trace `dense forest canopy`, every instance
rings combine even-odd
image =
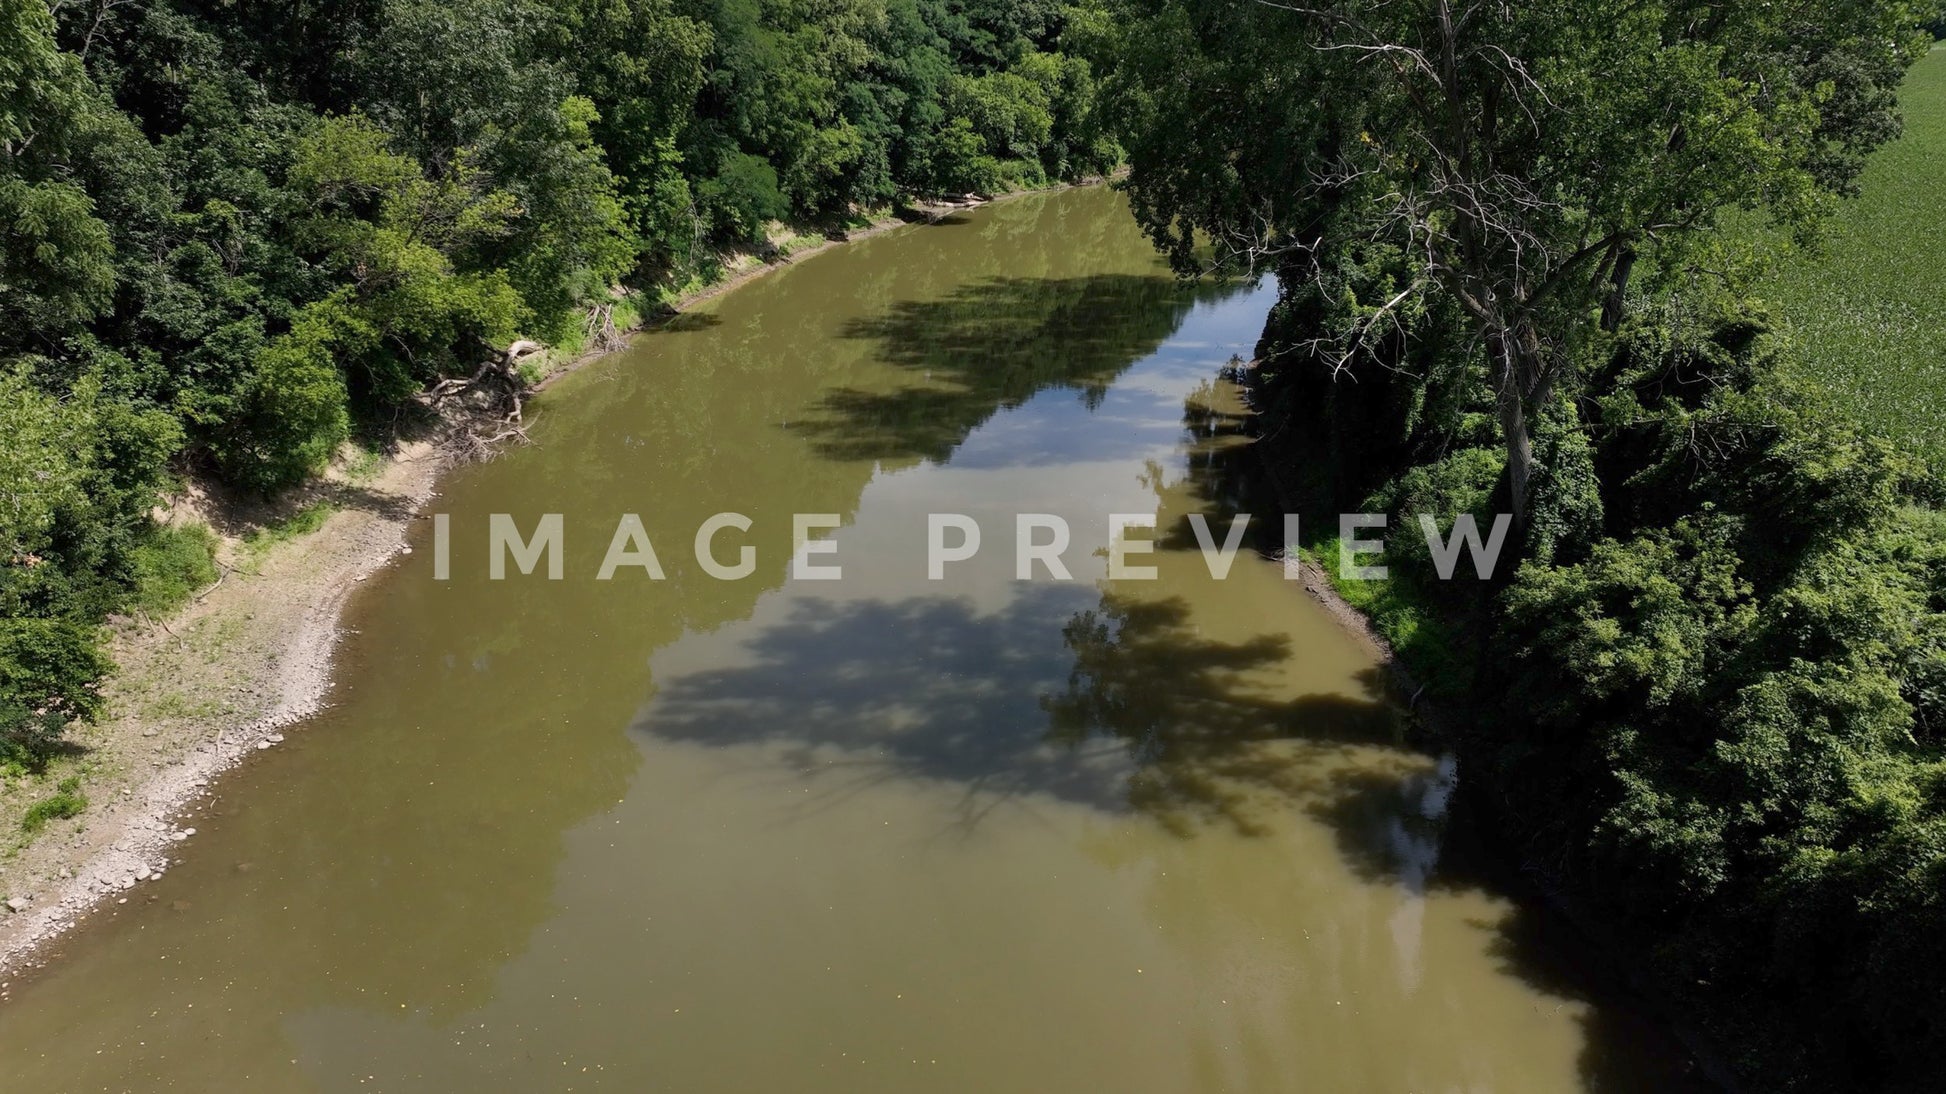
[[[1440,582],[1422,548],[1396,542],[1385,587],[1352,590],[1455,716],[1472,789],[1538,883],[1616,927],[1665,989],[1704,1016],[1759,1087],[1931,1089],[1946,1058],[1946,557],[1937,471],[1870,436],[1781,375],[1790,329],[1749,293],[1765,239],[1815,240],[1826,213],[1854,190],[1866,154],[1898,133],[1895,88],[1932,37],[1918,29],[1933,10],[1883,0],[1774,4],[1344,0],[1285,3],[1110,0],[1103,102],[1129,152],[1136,214],[1185,271],[1224,266],[1279,274],[1282,291],[1254,383],[1316,508],[1392,513],[1518,513],[1523,564],[1500,583]],[[1774,224],[1771,235],[1720,231],[1732,219]]]

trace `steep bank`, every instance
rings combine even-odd
[[[1541,908],[1557,922],[1563,935],[1574,939],[1576,952],[1587,956],[1592,973],[1618,994],[1625,994],[1688,1052],[1687,1067],[1713,1089],[1734,1093],[1743,1089],[1723,1045],[1625,955],[1629,952],[1620,937],[1558,887],[1537,883],[1521,863],[1501,855],[1489,857],[1495,880],[1510,891],[1521,893],[1531,906]],[[1443,750],[1457,749],[1461,741],[1452,713],[1428,695],[1425,683],[1372,618],[1347,599],[1325,567],[1331,563],[1310,550],[1288,546],[1283,562],[1305,591],[1343,629],[1374,657],[1384,670],[1396,700],[1406,707],[1430,746]],[[1260,442],[1254,446],[1259,469],[1280,512],[1300,512],[1300,491],[1289,481],[1275,449]],[[1461,778],[1460,809],[1475,827],[1486,828],[1478,788]],[[1469,840],[1477,846],[1487,845],[1476,835]]]

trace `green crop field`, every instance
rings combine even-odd
[[[1946,465],[1946,48],[1937,48],[1913,69],[1900,95],[1906,128],[1901,140],[1877,152],[1862,181],[1863,195],[1844,203],[1831,225],[1824,251],[1789,262],[1761,289],[1795,327],[1800,368],[1829,389],[1872,429],[1927,453],[1937,464]]]

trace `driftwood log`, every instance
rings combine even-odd
[[[522,360],[545,349],[539,342],[518,339],[504,350],[490,350],[476,371],[468,377],[453,377],[441,381],[422,393],[421,402],[433,411],[451,414],[451,403],[458,402],[465,410],[453,416],[457,423],[447,443],[453,457],[462,462],[483,462],[493,456],[508,441],[528,442],[524,427],[524,403],[530,387],[517,368]]]
[[[549,348],[538,342],[522,338],[502,349],[488,349],[481,364],[471,376],[446,378],[424,391],[418,399],[427,409],[443,415],[454,423],[447,445],[454,458],[463,462],[485,462],[506,442],[528,443],[524,427],[524,404],[532,388],[518,368],[524,360]],[[626,340],[614,321],[614,300],[606,300],[589,308],[584,329],[586,353],[597,354],[612,352],[626,346]]]

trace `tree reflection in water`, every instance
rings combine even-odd
[[[824,396],[818,415],[799,426],[816,437],[820,451],[831,458],[945,462],[970,433],[1002,411],[1019,406],[1043,390],[1072,390],[1092,411],[1118,376],[1154,351],[1177,330],[1194,303],[1235,291],[1230,285],[1184,285],[1159,272],[1152,275],[1114,274],[1061,278],[995,277],[960,287],[941,299],[897,301],[883,314],[850,322],[843,336],[875,343],[879,358],[910,373],[911,384],[888,390],[835,389]]]
[[[1322,693],[1283,699],[1252,678],[1294,656],[1288,636],[1266,634],[1237,644],[1199,637],[1182,599],[1145,601],[1109,592],[1098,607],[1073,617],[1062,632],[1075,661],[1064,691],[1041,700],[1050,717],[1049,739],[1073,747],[1101,735],[1121,741],[1136,766],[1127,790],[1128,803],[1183,831],[1195,821],[1223,821],[1247,833],[1262,829],[1255,812],[1273,799],[1314,799],[1331,791],[1316,765],[1304,761],[1336,746],[1396,740],[1395,716],[1382,697],[1376,671],[1365,675],[1366,697]]]

